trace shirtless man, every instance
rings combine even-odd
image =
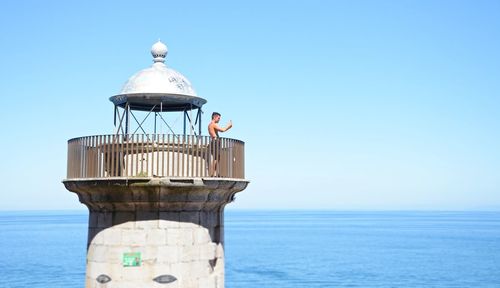
[[[211,121],[208,126],[208,131],[211,139],[209,147],[211,155],[213,156],[213,160],[211,164],[209,169],[209,173],[210,177],[215,177],[217,169],[217,163],[220,157],[220,148],[221,150],[219,139],[219,132],[224,132],[232,128],[232,121],[229,121],[228,125],[224,128],[221,128],[218,124],[221,118],[221,114],[217,112],[213,112]]]

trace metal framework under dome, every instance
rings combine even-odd
[[[137,133],[140,129],[145,134],[147,134],[146,129],[142,126],[152,113],[154,116],[153,134],[159,133],[157,132],[158,123],[164,123],[169,130],[174,136],[176,134],[171,125],[166,120],[164,116],[165,112],[170,112],[174,111],[179,112],[183,112],[183,135],[188,135],[187,129],[189,128],[189,135],[194,135],[197,136],[201,135],[202,123],[202,111],[201,107],[194,108],[192,106],[183,110],[169,110],[163,111],[163,104],[157,105],[153,105],[146,115],[140,120],[133,111],[145,112],[142,109],[133,109],[131,104],[127,102],[123,107],[115,105],[114,116],[114,124],[116,128],[116,135],[121,134],[125,136],[131,137]],[[133,119],[138,126],[132,132],[131,120]],[[193,118],[193,110],[196,110],[195,115]],[[119,108],[123,108],[121,112]]]

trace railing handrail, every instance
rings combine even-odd
[[[128,134],[128,136],[143,135],[166,135],[182,137],[198,137],[196,138],[203,137],[211,137],[208,135],[191,135],[185,134],[187,135],[181,134],[160,133],[152,133],[144,134],[137,133],[133,134]],[[66,142],[70,143],[69,142],[83,138],[91,137],[106,136],[110,136],[123,137],[126,135],[120,134],[92,134],[94,135],[89,135],[71,138]],[[232,138],[224,137],[220,137],[217,139],[226,139],[245,144],[245,142],[244,141]]]
[[[146,134],[122,135],[118,134],[96,135],[79,137],[68,140],[68,179],[92,178],[129,177],[213,177],[236,178],[244,179],[244,142],[240,140],[222,137],[215,141],[208,136],[190,135],[156,134]]]

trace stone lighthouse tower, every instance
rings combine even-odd
[[[67,178],[63,182],[67,189],[77,194],[80,200],[89,210],[86,280],[86,287],[197,287],[224,287],[224,222],[223,213],[225,205],[233,200],[234,194],[246,188],[248,181],[244,179],[244,142],[226,138],[213,139],[202,135],[201,116],[205,99],[198,97],[189,81],[181,74],[165,65],[167,47],[159,41],[152,46],[153,65],[136,73],[127,81],[118,95],[109,98],[114,105],[115,133],[108,135],[100,135],[75,138],[68,141],[68,163]],[[174,121],[168,120],[173,116],[184,120],[177,132]],[[216,173],[210,176],[208,167],[216,167]]]

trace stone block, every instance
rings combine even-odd
[[[149,245],[157,246],[162,245],[167,245],[167,234],[166,230],[162,229],[150,229],[145,231],[147,232],[146,236],[146,244]]]
[[[195,224],[199,224],[200,222],[200,213],[198,212],[180,212],[180,221],[183,222],[187,222]]]
[[[118,211],[123,212],[127,211],[129,212],[133,212],[136,210],[136,206],[134,202],[130,201],[125,201],[127,202],[114,202],[112,208],[113,206],[113,211]]]
[[[194,230],[193,233],[194,240],[194,244],[205,244],[211,242],[210,234],[208,229],[206,228],[201,227],[199,228]]]
[[[119,288],[134,288],[141,287],[142,282],[138,281],[134,281],[129,280],[125,281],[120,282],[120,284]],[[108,287],[117,287],[115,286],[109,285]],[[99,286],[99,288],[105,287],[107,286]]]
[[[98,286],[103,286],[97,282],[95,278],[92,278],[87,276],[86,279],[86,283],[85,287],[88,288],[101,288]]]
[[[218,243],[216,249],[216,257],[218,258],[222,258],[223,260],[224,256],[224,248],[222,244],[220,243]]]
[[[169,263],[170,268],[170,272],[169,274],[174,276],[178,279],[181,279],[182,276],[181,269],[182,268],[179,262],[177,260],[177,262],[170,264]],[[180,281],[175,281],[178,282]]]
[[[110,273],[112,274],[107,274],[108,276],[112,276],[115,281],[115,282],[120,281],[121,281],[123,276],[122,275],[124,270],[123,270],[124,268],[122,263],[117,263],[115,264],[111,264],[108,268],[110,269]]]
[[[152,270],[152,275],[154,275],[153,279],[154,278],[158,276],[166,274],[176,276],[172,274],[172,264],[164,263],[159,263],[157,264],[151,268]]]
[[[100,213],[95,212],[91,212],[91,214],[97,213],[97,227],[102,228],[107,228],[112,226],[113,222],[112,223],[113,217],[113,213],[109,212],[98,212]]]
[[[155,229],[159,227],[159,220],[155,219],[157,220],[144,220],[136,221],[135,224],[135,228],[144,230]]]
[[[106,254],[106,262],[112,264],[121,265],[124,251],[124,248],[121,246],[108,246]]]
[[[115,212],[113,216],[113,225],[120,225],[121,228],[134,228],[135,214],[134,212]]]
[[[199,224],[204,227],[207,228],[209,227],[208,222],[208,216],[211,212],[204,211],[200,211],[199,213],[200,217],[200,221]]]
[[[220,226],[216,226],[214,227],[209,229],[211,240],[218,243],[220,242],[224,242],[224,232],[222,227]]]
[[[167,231],[166,229],[167,245],[171,246],[175,246],[179,245],[180,242],[181,244],[180,239],[181,229],[168,229]]]
[[[209,229],[208,227],[209,236],[211,240],[211,242],[220,242],[220,235],[217,233],[219,230],[215,228],[217,227],[210,227]]]
[[[88,228],[98,228],[98,217],[99,213],[95,212],[90,212],[89,215]]]
[[[194,241],[193,240],[193,231],[197,230],[196,229],[190,228],[180,228],[179,231],[178,245],[189,246],[193,246]]]
[[[184,288],[183,283],[189,279],[197,278],[197,277],[191,270],[190,262],[180,262],[177,266],[179,269],[179,276],[182,278],[181,283]]]
[[[120,245],[122,241],[122,229],[110,228],[107,229],[102,231],[99,235],[102,235],[103,240],[104,238],[103,244],[108,245]]]
[[[218,225],[219,225],[218,212],[206,211],[201,211],[203,212],[199,212],[200,216],[200,223],[203,227],[208,228],[214,227]]]
[[[142,251],[142,261],[146,263],[154,264],[158,262],[159,248],[160,247],[156,246],[149,245],[145,247],[144,251]]]
[[[159,218],[159,212],[143,211],[140,210],[136,212],[136,221],[143,221],[154,220],[158,220]]]
[[[210,260],[216,258],[217,246],[217,244],[213,243],[206,243],[208,244],[198,246],[200,251],[199,255],[199,259],[202,260]]]
[[[135,246],[140,246],[145,245],[146,241],[146,235],[145,230],[127,229],[122,229],[122,245],[128,246],[126,245]]]
[[[177,247],[171,246],[160,246],[162,247],[158,247],[158,250],[157,263],[164,264],[171,264],[178,263],[179,261],[179,250]]]
[[[183,209],[184,211],[188,211],[193,212],[202,210],[205,206],[206,202],[186,202],[184,205]]]
[[[213,274],[218,275],[224,275],[224,268],[225,264],[224,263],[224,259],[222,258],[217,258],[214,266],[211,266],[213,273]],[[223,280],[223,277],[222,278]]]
[[[200,252],[200,250],[198,246],[183,246],[178,250],[180,250],[179,261],[184,262],[190,262],[199,260]]]
[[[184,202],[184,203],[188,200],[189,192],[190,191],[184,190],[180,190],[176,189],[175,191],[170,190],[165,192],[162,188],[162,191],[160,195],[160,201],[175,202]]]
[[[159,227],[162,228],[179,228],[180,214],[179,212],[160,212],[159,219],[160,217],[159,223]]]
[[[203,277],[198,279],[198,287],[201,288],[216,288],[217,283],[216,281],[216,277],[214,276],[210,276],[206,277]]]
[[[194,262],[190,262],[188,267],[189,267],[190,272],[193,277],[191,278],[202,278],[207,277],[209,276],[211,271],[212,271],[208,261],[192,261]]]
[[[106,255],[109,247],[104,245],[92,245],[89,249],[87,255],[87,260],[93,262],[98,262],[103,263],[101,262],[106,262]]]
[[[91,281],[96,281],[96,279],[99,275],[104,274],[110,276],[111,273],[110,268],[111,265],[107,263],[103,263],[99,262],[89,261],[87,267],[87,277],[89,277]]]
[[[145,277],[150,276],[143,272],[145,271],[144,267],[140,266],[138,267],[123,267],[123,274],[122,278],[124,282],[133,282],[144,283],[146,279]],[[147,279],[148,280],[152,282],[152,278],[151,280]]]
[[[216,280],[216,288],[224,288],[225,284],[224,283],[224,274],[220,275],[222,276],[217,275],[215,278]]]
[[[163,211],[180,212],[185,211],[185,208],[186,202],[182,201],[178,202],[173,202],[161,202],[160,205],[160,209]]]
[[[202,202],[206,202],[208,198],[208,193],[205,191],[191,191],[188,195],[188,201],[201,203]]]
[[[159,192],[157,188],[153,187],[150,187],[143,186],[139,187],[132,187],[133,192],[132,193],[132,201],[136,203],[139,202],[148,202],[152,203],[153,202],[157,202],[159,198]]]
[[[181,285],[178,287],[189,288],[198,288],[198,284],[197,279],[192,279],[187,277],[183,277],[180,281],[179,285]]]

